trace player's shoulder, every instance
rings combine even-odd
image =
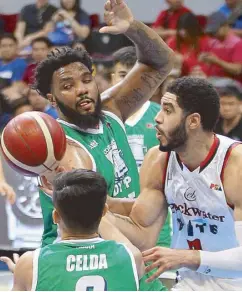
[[[228,150],[227,155],[228,161],[227,165],[234,165],[241,166],[242,168],[242,143],[240,142],[234,142],[230,147]]]
[[[29,251],[25,253],[24,253],[19,259],[17,263],[15,268],[15,272],[17,271],[22,273],[22,271],[30,272],[28,271],[32,270],[33,266],[34,253],[33,251]]]
[[[146,155],[140,171],[140,177],[142,177],[146,182],[158,184],[162,183],[162,179],[161,179],[164,175],[167,164],[168,158],[169,157],[168,152],[163,152],[159,150],[159,146],[154,146],[156,147],[151,148]]]
[[[157,164],[155,163],[164,163],[166,161],[169,154],[168,152],[164,152],[160,151],[159,146],[160,145],[158,145],[151,148],[150,148],[145,157],[145,159],[151,163]]]

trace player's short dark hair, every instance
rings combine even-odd
[[[199,113],[201,117],[201,123],[204,131],[213,131],[216,125],[216,123],[219,117],[220,103],[218,94],[214,87],[205,79],[188,77],[183,77],[177,79],[168,86],[167,91],[176,95],[178,104],[183,110],[185,115],[188,115],[194,113]]]
[[[45,43],[48,48],[51,48],[53,45],[50,40],[46,37],[39,37],[35,39],[34,39],[31,44],[32,46],[36,43],[42,42],[40,43]]]
[[[133,67],[135,64],[137,60],[137,56],[135,47],[131,46],[127,46],[129,47],[124,47],[120,49],[113,54],[113,64],[116,65],[117,63],[121,63],[121,64],[126,66],[129,67]]]
[[[240,91],[236,86],[230,85],[229,86],[223,87],[217,89],[218,92],[220,97],[235,97],[240,101],[242,101],[242,92],[240,92]]]
[[[53,204],[59,213],[67,228],[74,231],[84,232],[85,233],[96,232],[101,219],[107,196],[107,185],[105,180],[99,173],[89,170],[81,169],[77,169],[69,172],[64,172],[57,175],[53,183]]]
[[[3,39],[9,39],[13,40],[17,45],[18,41],[17,38],[11,33],[5,33],[1,35],[0,38],[0,43],[1,43]]]
[[[64,66],[68,65],[72,63],[77,62],[81,63],[87,67],[90,72],[92,72],[92,60],[87,51],[80,49],[73,49],[69,47],[63,47],[59,48],[56,48],[48,54],[47,58],[38,64],[35,73],[35,82],[33,87],[38,91],[38,93],[44,97],[46,97],[51,91],[52,78],[55,71]]]

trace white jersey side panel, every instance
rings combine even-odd
[[[172,248],[181,249],[194,249],[214,252],[232,248],[239,246],[236,236],[233,212],[232,208],[228,206],[221,178],[224,162],[230,150],[237,142],[226,137],[217,135],[213,146],[209,153],[210,157],[204,166],[200,166],[192,172],[180,161],[175,152],[171,152],[168,161],[165,183],[165,193],[170,209],[171,207],[173,222],[173,229]],[[181,272],[180,274],[189,278],[188,274],[192,274],[191,282],[196,282],[195,276],[209,280],[216,279],[212,277],[199,275],[195,272]],[[227,280],[231,283],[231,281],[242,288],[242,279],[238,281]]]

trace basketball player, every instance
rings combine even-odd
[[[112,230],[112,237],[127,244],[116,243],[114,240],[104,240],[99,237],[98,230],[101,218],[106,213],[107,209],[106,199],[107,195],[107,185],[103,177],[99,174],[90,170],[84,170],[80,169],[58,174],[54,181],[53,203],[55,208],[53,212],[53,221],[60,226],[61,240],[59,243],[51,244],[43,248],[30,252],[25,253],[19,260],[15,268],[13,290],[26,291],[34,290],[39,291],[118,291],[137,291],[139,287],[138,279],[144,272],[144,265],[140,251],[131,244],[118,230],[114,231],[113,226],[107,221],[103,220],[99,231],[106,230]]]
[[[153,262],[145,271],[159,268],[149,280],[152,280],[165,270],[180,269],[181,280],[173,290],[241,290],[242,284],[242,216],[242,198],[241,194],[242,184],[242,145],[237,142],[226,137],[214,135],[213,130],[219,115],[219,96],[213,87],[204,79],[188,78],[180,78],[173,82],[168,88],[161,101],[162,109],[156,117],[157,138],[160,142],[160,146],[152,148],[146,156],[140,172],[141,180],[141,194],[135,201],[129,217],[108,213],[107,217],[130,239],[132,243],[143,251],[144,260],[148,263]],[[172,249],[157,247],[145,251],[155,245],[161,227],[165,221],[168,205],[171,209],[173,216],[173,228]],[[236,279],[231,278],[241,277]]]
[[[123,0],[110,0],[105,3],[105,20],[108,25],[100,30],[101,33],[119,34],[123,33],[133,41],[136,47],[138,58],[137,63],[124,80],[104,93],[102,97],[104,101],[102,106],[96,83],[92,75],[92,62],[86,51],[61,48],[56,50],[44,61],[39,64],[36,71],[36,90],[43,96],[49,99],[52,104],[57,107],[60,119],[59,121],[65,131],[68,142],[66,154],[61,164],[68,170],[75,168],[83,168],[99,171],[104,177],[108,185],[108,194],[113,197],[126,198],[135,198],[139,193],[139,178],[136,164],[129,146],[125,132],[123,122],[148,100],[169,73],[173,64],[173,53],[155,32],[142,23],[135,20],[131,12]],[[41,191],[40,200],[43,212],[44,226],[43,245],[53,243],[57,237],[57,227],[53,224],[51,212],[53,208],[52,199]],[[150,290],[146,286],[144,290]]]
[[[155,117],[160,110],[160,106],[156,103],[149,101],[147,101],[139,110],[126,120],[125,125],[128,141],[137,164],[138,169],[140,169],[141,165],[148,150],[154,146],[158,145],[158,141],[156,137]],[[137,60],[136,52],[134,47],[130,46],[131,47],[125,47],[119,50],[113,54],[113,62],[112,85],[116,85],[125,78],[127,74],[131,71]],[[171,220],[169,212],[167,218],[157,242],[157,245],[168,247],[170,247],[171,239]],[[127,215],[126,213],[121,215]]]

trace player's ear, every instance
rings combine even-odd
[[[54,224],[58,224],[60,221],[60,217],[56,209],[54,209],[52,213],[52,216]]]
[[[102,216],[104,217],[108,211],[109,209],[108,205],[106,202],[104,207]]]
[[[200,114],[196,113],[191,114],[190,117],[189,115],[187,120],[188,124],[188,128],[192,130],[197,129],[201,124],[201,118]]]
[[[55,106],[56,108],[56,101],[54,95],[50,93],[49,92],[46,96],[48,100],[54,108]]]

